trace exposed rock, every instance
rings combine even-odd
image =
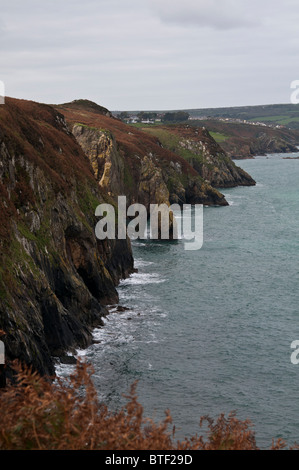
[[[296,145],[294,145],[282,138],[278,136],[273,136],[269,135],[265,132],[261,132],[257,137],[257,139],[250,144],[250,155],[262,155],[276,153],[284,153],[295,152],[298,150]]]
[[[232,160],[216,142],[205,128],[200,128],[186,125],[158,126],[150,128],[145,128],[146,131],[158,137],[162,145],[177,153],[188,161],[188,162],[204,180],[207,185],[200,190],[204,194],[209,189],[208,186],[219,188],[232,187],[242,185],[254,185],[255,182],[250,175],[236,165]]]
[[[138,188],[138,201],[141,203],[149,210],[150,204],[161,204],[169,202],[169,192],[167,186],[163,177],[162,169],[157,164],[152,156],[146,156],[141,160],[141,166],[139,183]]]
[[[114,196],[120,194],[124,191],[124,160],[117,150],[117,144],[112,134],[108,131],[100,130],[95,128],[91,128],[85,125],[75,124],[72,129],[74,135],[89,159],[96,178],[101,188],[108,193]]]
[[[116,308],[117,312],[123,312],[129,310],[129,308],[127,307],[121,306],[119,306]]]
[[[5,342],[8,361],[16,358],[32,366],[40,372],[50,375],[54,373],[54,357],[64,358],[67,352],[73,354],[78,347],[85,347],[93,342],[92,328],[103,325],[102,318],[108,314],[108,305],[119,303],[115,285],[134,271],[130,239],[97,241],[94,230],[97,221],[94,215],[96,206],[104,201],[114,205],[118,195],[127,195],[127,205],[137,202],[144,204],[148,210],[151,204],[184,204],[227,205],[225,198],[213,185],[255,184],[249,176],[235,167],[205,131],[197,131],[196,136],[180,135],[175,149],[165,147],[157,137],[134,129],[113,118],[109,111],[87,100],[77,100],[56,108],[27,101],[6,98],[6,105],[0,108],[0,248],[0,328],[6,332]]]
[[[61,364],[73,365],[77,363],[77,359],[74,356],[70,355],[65,355],[60,357],[59,356],[59,360]]]
[[[100,189],[86,156],[67,127],[63,116],[51,107],[31,102],[7,98],[5,106],[0,108],[0,206],[1,214],[0,237],[1,254],[0,273],[0,328],[6,332],[5,341],[7,360],[16,358],[32,366],[40,372],[50,375],[54,373],[54,356],[64,356],[67,351],[73,351],[78,347],[85,347],[92,343],[92,328],[102,325],[102,319],[108,312],[106,304],[118,302],[118,295],[115,287],[120,280],[133,272],[133,259],[129,240],[106,240],[102,242],[96,239],[94,229],[97,221],[94,215],[95,206],[105,201],[105,194]]]
[[[236,159],[254,158],[257,155],[263,155],[275,153],[283,153],[296,152],[298,143],[298,131],[282,127],[270,127],[265,125],[251,124],[247,123],[229,122],[223,120],[211,119],[197,122],[205,126],[208,130],[221,137],[220,145],[229,157]]]
[[[171,154],[172,159],[169,163],[169,154],[162,153],[161,148],[153,145],[149,147],[142,153],[142,148],[132,155],[118,144],[111,130],[105,130],[94,127],[96,120],[92,127],[85,124],[73,124],[72,129],[74,135],[91,162],[94,173],[100,187],[116,199],[117,195],[127,195],[127,206],[137,202],[144,205],[149,215],[152,209],[151,226],[152,231],[160,239],[164,237],[171,239],[176,238],[176,223],[173,214],[168,208],[171,204],[196,203],[227,205],[226,198],[201,179],[192,168],[176,155]],[[167,223],[164,232],[161,224],[163,220]],[[152,207],[153,204],[159,205],[159,210]],[[134,167],[134,177],[132,173],[132,167]],[[144,133],[140,138],[145,137]]]
[[[220,192],[211,187],[185,159],[162,146],[156,138],[129,126],[118,120],[94,113],[87,109],[83,113],[81,108],[69,107],[63,104],[63,111],[71,129],[82,148],[90,160],[100,186],[108,189],[112,196],[119,194],[126,195],[128,205],[137,202],[142,203],[148,208],[150,204],[166,204],[203,203],[209,205],[227,205],[225,198]]]

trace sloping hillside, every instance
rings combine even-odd
[[[159,139],[163,146],[173,151],[187,161],[198,173],[206,181],[214,187],[221,188],[239,186],[247,186],[254,185],[255,182],[250,175],[236,165],[209,133],[206,128],[188,125],[181,125],[157,126],[143,128],[147,133],[154,135]]]
[[[0,329],[5,331],[6,356],[8,361],[17,358],[45,374],[54,374],[54,357],[61,357],[78,347],[85,347],[92,342],[92,328],[102,324],[102,319],[108,312],[106,305],[118,302],[118,295],[115,286],[135,269],[129,240],[97,240],[95,236],[95,208],[102,202],[116,203],[116,197],[121,194],[128,195],[128,204],[139,202],[148,207],[152,203],[202,203],[206,205],[227,205],[225,198],[212,184],[219,185],[224,178],[227,184],[229,178],[233,179],[229,184],[254,184],[253,180],[236,168],[206,131],[201,131],[201,140],[192,140],[189,134],[181,137],[179,148],[169,149],[157,137],[133,128],[112,117],[108,110],[89,101],[81,100],[55,107],[7,97],[5,105],[0,107],[0,207],[1,211],[0,238]],[[198,165],[200,151],[204,156],[204,165]],[[192,159],[186,158],[186,151],[192,154]]]
[[[63,115],[49,106],[27,101],[6,98],[6,105],[0,107],[0,212],[1,216],[0,233],[0,329],[6,332],[5,341],[7,361],[18,358],[43,373],[54,374],[53,356],[62,356],[67,351],[79,346],[85,347],[92,342],[92,327],[102,324],[101,318],[108,313],[105,304],[119,301],[115,285],[133,270],[133,260],[129,240],[99,242],[94,235],[95,223],[94,210],[99,203],[110,200],[97,183],[88,159],[66,125]]]
[[[231,157],[235,159],[248,158],[252,158],[257,155],[264,155],[274,153],[288,153],[298,151],[297,146],[299,143],[299,132],[297,131],[284,128],[276,128],[258,125],[221,121],[222,120],[208,120],[190,122],[192,126],[205,126],[206,128],[219,143],[225,152]]]
[[[136,129],[116,119],[90,112],[81,103],[74,109],[74,103],[61,105],[57,108],[64,114],[76,138],[91,161],[96,176],[101,186],[113,194],[122,193],[128,196],[129,201],[137,201],[146,205],[157,202],[200,203],[207,205],[223,205],[227,204],[222,194],[212,186],[191,162],[187,160],[177,152],[164,146],[157,137]],[[210,138],[210,145],[216,143]]]

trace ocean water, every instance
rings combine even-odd
[[[78,353],[92,363],[95,369],[94,380],[101,399],[112,409],[117,409],[127,401],[124,397],[133,382],[138,380],[137,393],[146,415],[160,421],[166,409],[170,410],[178,439],[202,432],[199,426],[200,416],[207,415],[216,418],[219,414],[234,411],[240,419],[251,419],[259,447],[269,447],[273,438],[281,437],[291,444],[299,440],[299,366],[291,363],[291,342],[299,339],[299,160],[284,159],[282,154],[236,162],[257,180],[256,187],[244,187],[222,190],[230,204],[228,207],[204,207],[204,245],[199,251],[185,251],[183,242],[133,241],[133,250],[139,272],[119,284],[120,304],[129,309],[123,312],[112,311],[105,321],[105,326],[93,332],[97,343]],[[64,373],[70,369],[65,366],[59,370]]]

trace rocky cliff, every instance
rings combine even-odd
[[[133,270],[133,259],[129,240],[98,241],[94,233],[96,221],[94,215],[95,207],[102,202],[110,202],[109,196],[97,182],[88,159],[67,126],[63,115],[49,106],[26,101],[7,98],[5,106],[0,106],[0,210],[1,217],[0,232],[0,328],[6,332],[5,343],[7,360],[17,358],[45,374],[54,374],[54,356],[61,356],[76,347],[85,347],[92,342],[92,328],[101,324],[103,316],[107,314],[106,304],[118,302],[118,295],[115,287],[121,278],[128,276]]]
[[[148,208],[150,204],[171,203],[186,203],[212,205],[227,205],[225,198],[219,191],[212,187],[186,159],[168,149],[163,147],[157,138],[123,123],[100,112],[91,111],[81,102],[75,107],[73,103],[57,107],[65,116],[71,130],[89,159],[100,187],[112,195],[123,194],[127,196],[128,203],[138,202],[143,204]]]
[[[163,146],[171,150],[179,155],[187,161],[207,183],[214,187],[220,188],[255,185],[255,182],[250,175],[236,165],[209,133],[205,127],[198,127],[187,125],[171,125],[167,126],[156,126],[144,128],[146,132],[156,136]]]
[[[52,106],[7,98],[5,106],[0,106],[0,248],[0,329],[5,331],[6,356],[8,360],[17,358],[45,374],[54,374],[54,358],[62,356],[78,347],[85,347],[92,342],[92,328],[102,324],[102,318],[108,313],[106,305],[118,302],[117,283],[134,271],[132,252],[129,239],[99,241],[95,236],[95,209],[102,201],[116,205],[117,195],[126,195],[128,205],[137,202],[144,204],[148,210],[151,203],[186,203],[212,205],[227,205],[225,198],[214,186],[232,186],[238,184],[255,184],[249,176],[236,167],[205,130],[180,129],[179,135],[174,128],[169,134],[176,145],[166,145],[162,135],[151,135],[129,126],[114,118],[107,109],[86,100],[78,100],[59,106]]]
[[[258,155],[262,155],[278,153],[291,153],[299,151],[296,144],[289,142],[284,138],[277,136],[270,135],[266,132],[261,131],[257,137],[251,143],[243,144],[240,151],[236,150],[234,153],[238,156],[238,153],[242,155],[249,155],[253,156]]]
[[[297,147],[299,140],[298,130],[293,130],[281,127],[279,128],[262,125],[257,125],[242,123],[229,122],[221,120],[216,120],[210,119],[201,121],[193,121],[193,125],[205,126],[210,132],[214,133],[216,140],[219,136],[221,146],[228,156],[234,159],[252,158],[257,155],[262,155],[278,153],[289,153],[298,151]]]

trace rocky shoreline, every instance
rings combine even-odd
[[[0,108],[0,207],[1,211],[0,238],[0,329],[4,331],[7,364],[15,359],[29,365],[42,374],[55,375],[55,358],[60,357],[62,361],[72,361],[70,355],[78,348],[85,348],[92,343],[92,331],[103,324],[102,320],[109,312],[107,305],[118,304],[117,284],[135,271],[130,240],[97,240],[94,230],[96,224],[95,207],[104,202],[117,206],[117,195],[126,195],[128,203],[139,202],[147,208],[154,203],[185,203],[224,206],[228,204],[223,195],[214,185],[225,187],[241,184],[251,185],[255,183],[250,176],[236,167],[206,131],[201,131],[202,144],[201,151],[205,160],[202,166],[197,166],[199,144],[194,143],[191,150],[195,161],[188,161],[179,154],[164,147],[157,138],[131,128],[117,120],[104,108],[84,100],[56,107],[7,97],[5,106]]]

